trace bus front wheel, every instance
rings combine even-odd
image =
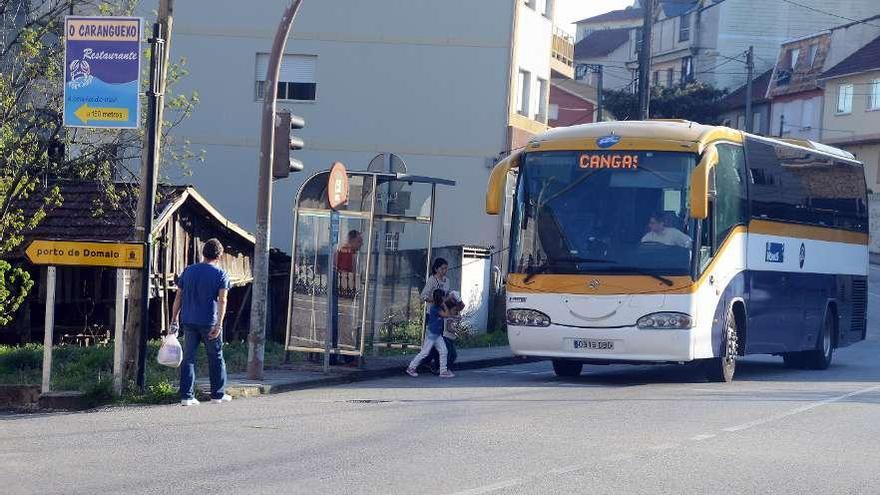
[[[738,330],[736,318],[732,306],[728,311],[726,317],[718,357],[706,360],[704,364],[707,377],[711,382],[723,382],[728,383],[732,381],[734,376],[738,351]]]
[[[565,360],[553,360],[552,363],[555,374],[559,377],[571,378],[579,376],[582,371],[583,363]]]

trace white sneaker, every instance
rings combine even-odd
[[[232,401],[232,397],[228,394],[224,394],[220,399],[212,399],[211,402],[215,404],[220,404],[224,402],[228,402]]]
[[[407,368],[406,372],[409,376],[413,377],[417,377],[419,376],[416,370],[411,368]]]
[[[456,375],[452,372],[448,370],[442,371],[439,375],[440,378],[454,378],[455,376]]]
[[[192,406],[199,405],[200,403],[197,399],[193,398],[191,399],[185,399],[181,400],[181,405],[184,406]]]

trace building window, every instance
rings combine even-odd
[[[529,109],[530,75],[529,71],[519,70],[518,76],[516,108],[518,113],[524,116],[528,117]]]
[[[852,109],[853,89],[853,84],[840,84],[838,92],[838,97],[837,114],[846,114],[851,113]]]
[[[523,0],[523,3],[528,7],[534,9],[535,5],[535,3],[534,5],[535,0]]]
[[[546,124],[547,118],[548,92],[549,86],[547,80],[537,78],[538,83],[539,95],[537,118],[535,119]]]
[[[737,124],[736,128],[742,131],[745,127],[745,115],[741,114],[740,113],[737,117]]]
[[[680,20],[679,33],[679,42],[689,41],[690,37],[690,32],[691,28],[690,23],[690,13],[682,15],[679,19]]]
[[[549,11],[549,0],[535,0],[535,10],[542,15],[547,16]]]
[[[693,73],[692,57],[688,56],[689,57],[683,57],[681,63],[681,80],[682,84],[685,84],[692,81]]]
[[[653,74],[653,79],[652,84],[655,86],[660,84],[660,80],[659,71],[654,71]]]
[[[317,57],[309,55],[284,55],[282,61],[277,88],[277,98],[281,100],[304,101],[316,101],[316,65]],[[264,99],[266,89],[265,84],[268,67],[268,54],[257,54],[256,63],[256,100]]]
[[[870,95],[868,99],[869,103],[868,110],[876,110],[880,109],[880,79],[874,79],[870,85]]]
[[[762,114],[759,112],[754,112],[753,117],[752,132],[759,134],[763,133],[762,126]]]
[[[674,69],[672,68],[668,68],[667,70],[666,79],[666,83],[667,87],[672,87],[674,83]]]
[[[815,63],[816,56],[818,51],[818,45],[819,44],[816,43],[809,45],[808,64],[811,69]]]
[[[797,66],[800,52],[800,48],[793,48],[788,51],[789,66],[793,71]]]

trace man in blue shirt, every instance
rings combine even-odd
[[[200,403],[194,396],[195,367],[196,355],[200,343],[204,342],[208,359],[212,402],[219,403],[230,401],[231,397],[225,393],[227,375],[222,350],[222,330],[230,284],[229,275],[218,265],[224,251],[222,244],[216,239],[209,239],[202,248],[203,262],[187,267],[179,277],[172,315],[172,329],[176,329],[179,321],[184,331],[184,353],[181,367],[180,386],[181,404],[185,406],[196,405]]]

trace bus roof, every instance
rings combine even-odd
[[[628,150],[646,149],[662,151],[681,151],[699,153],[711,142],[719,140],[742,143],[746,134],[741,131],[721,126],[710,126],[684,120],[650,120],[646,121],[621,121],[586,124],[568,127],[555,128],[533,137],[525,149],[546,151],[580,149],[590,150],[603,149],[598,143],[599,139],[615,136],[620,138],[619,143],[613,149]],[[853,161],[855,156],[843,150],[807,140],[769,138],[754,136],[754,137],[786,145],[799,147]]]

